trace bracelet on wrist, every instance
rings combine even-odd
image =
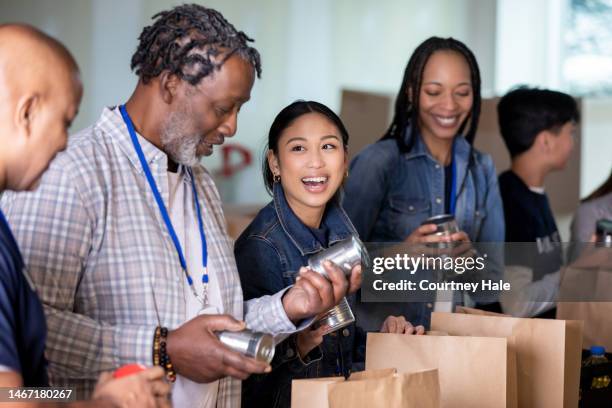
[[[166,373],[167,380],[174,383],[176,379],[176,373],[173,366],[167,351],[167,344],[168,328],[158,326],[155,330],[153,346],[153,364],[156,366],[161,366]]]

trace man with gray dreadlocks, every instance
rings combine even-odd
[[[154,16],[154,23],[144,29],[131,64],[140,80],[126,104],[105,109],[96,123],[73,136],[67,150],[56,157],[35,192],[7,194],[2,200],[2,208],[13,227],[31,276],[44,304],[48,325],[47,355],[50,362],[50,379],[53,385],[76,385],[79,397],[88,396],[99,373],[133,362],[163,366],[170,381],[176,380],[173,390],[174,407],[224,407],[240,405],[240,379],[270,370],[269,365],[230,350],[219,341],[214,332],[249,329],[279,335],[296,332],[306,319],[329,309],[360,284],[360,274],[352,275],[350,284],[338,268],[328,268],[329,281],[310,270],[292,287],[273,295],[244,302],[230,240],[226,232],[219,196],[210,176],[198,160],[236,133],[238,110],[249,99],[255,76],[261,73],[259,53],[247,43],[251,40],[227,22],[219,12],[196,5],[182,5]]]

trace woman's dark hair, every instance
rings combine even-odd
[[[330,121],[338,130],[342,138],[343,145],[346,151],[348,145],[349,135],[344,125],[339,117],[328,107],[316,101],[310,101],[298,100],[285,107],[278,113],[273,122],[269,131],[267,145],[264,151],[262,167],[264,182],[267,190],[271,195],[273,183],[273,174],[268,164],[267,157],[267,152],[272,151],[278,158],[278,146],[279,140],[283,132],[298,118],[306,114],[313,113],[317,113],[322,115]]]
[[[131,67],[145,84],[166,70],[193,85],[197,85],[200,80],[221,67],[228,58],[236,54],[252,65],[256,71],[258,78],[261,74],[260,56],[257,50],[247,44],[254,41],[243,32],[237,30],[218,11],[195,4],[184,4],[156,14],[152,18],[155,23],[144,28],[139,37],[139,45],[131,60]],[[219,62],[213,60],[220,55],[224,56]]]
[[[479,69],[475,56],[465,44],[453,38],[430,37],[417,47],[410,58],[406,67],[402,83],[396,98],[394,116],[391,124],[381,139],[396,139],[401,151],[405,152],[411,150],[415,138],[411,138],[407,145],[406,140],[406,128],[409,123],[414,127],[418,126],[418,115],[419,97],[424,69],[428,60],[437,51],[455,51],[464,57],[469,67],[472,87],[473,101],[471,113],[461,125],[459,132],[463,134],[468,142],[472,145],[478,124],[481,104],[481,82]],[[464,133],[466,125],[469,121],[469,129]]]
[[[500,100],[497,106],[498,120],[501,134],[512,158],[530,149],[539,133],[547,130],[556,133],[568,122],[579,122],[580,117],[576,100],[571,96],[561,92],[545,89],[532,88],[525,86],[519,86],[505,94]]]
[[[601,197],[608,194],[612,193],[612,172],[611,172],[607,180],[588,196],[581,201],[582,202],[588,202]]]

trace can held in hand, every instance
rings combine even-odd
[[[447,214],[441,214],[429,218],[422,222],[421,225],[432,224],[436,225],[437,229],[433,234],[440,236],[449,236],[455,233],[460,231],[457,223],[453,215]],[[443,242],[437,242],[430,245],[439,248],[444,249],[453,247],[453,243]]]
[[[217,334],[218,337],[221,342],[230,348],[249,357],[253,358],[259,361],[270,363],[274,357],[275,347],[274,339],[271,335],[263,333],[253,332],[249,330],[237,331],[239,332],[224,331]]]
[[[329,327],[322,335],[326,335],[349,325],[355,321],[354,315],[345,296],[338,305],[324,313],[317,321],[313,323],[313,328],[316,329],[325,325]]]
[[[356,236],[351,237],[339,242],[329,248],[311,256],[308,261],[308,267],[313,270],[327,277],[327,274],[323,266],[324,261],[329,260],[339,267],[344,273],[348,277],[355,266],[360,265],[365,268],[370,262],[367,251],[361,241]],[[343,298],[339,304],[322,315],[313,325],[315,329],[324,325],[329,326],[324,334],[329,334],[351,324],[355,321],[354,315],[346,298]]]
[[[369,264],[369,257],[364,246],[358,238],[351,236],[351,237],[341,241],[332,246],[313,255],[308,260],[308,267],[313,270],[325,276],[328,276],[323,266],[323,262],[327,260],[331,261],[341,269],[347,277],[350,276],[352,269],[356,266],[361,264],[365,269]]]

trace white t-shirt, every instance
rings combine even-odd
[[[183,166],[179,166],[178,173],[168,172],[169,188],[169,214],[173,225],[182,247],[189,272],[193,280],[194,287],[199,296],[203,293],[201,279],[203,270],[202,257],[202,245],[191,181]],[[172,403],[175,408],[189,407],[198,408],[214,408],[217,403],[219,381],[206,384],[196,383],[178,374],[172,390]],[[186,305],[185,323],[201,313],[212,314],[219,314],[224,313],[219,282],[215,277],[215,254],[211,252],[211,245],[208,249],[207,271],[209,276],[208,293],[208,303],[206,309],[202,313],[202,306],[199,300],[194,297],[185,277],[183,288]],[[202,217],[206,216],[202,212]]]

